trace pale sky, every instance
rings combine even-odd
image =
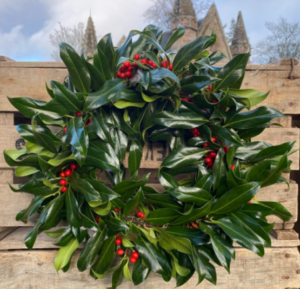
[[[87,0],[83,1],[75,0],[0,0],[0,54],[11,58],[18,61],[52,61],[51,54],[54,48],[50,45],[49,36],[57,26],[60,21],[63,26],[67,26],[71,27],[79,22],[83,22],[86,24],[91,9],[97,35],[104,35],[111,32],[113,37],[114,43],[117,44],[121,37],[132,29],[137,29],[141,30],[146,24],[142,16],[145,10],[152,4],[151,0]],[[216,5],[223,25],[226,24],[229,26],[231,19],[237,17],[239,11],[242,11],[247,33],[252,46],[264,38],[268,31],[264,25],[266,21],[275,22],[281,16],[286,18],[292,22],[299,22],[300,0],[215,0]]]

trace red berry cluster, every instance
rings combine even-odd
[[[166,60],[165,60],[161,62],[161,67],[166,68],[167,68],[172,71],[173,67],[173,64],[172,63],[168,64],[170,63]]]
[[[117,73],[117,77],[123,79],[127,78],[131,78],[133,76],[132,72],[134,68],[133,67],[129,61],[125,61],[123,65],[121,66],[119,71]]]
[[[182,97],[181,100],[183,100],[187,102],[192,102],[192,100],[190,98],[186,97]]]
[[[137,217],[144,219],[145,219],[146,215],[145,217],[145,213],[144,215],[140,210],[137,214]]]
[[[138,252],[134,252],[136,251],[132,252],[132,254],[130,260],[131,263],[136,263],[136,262],[139,257],[139,256]]]
[[[115,208],[114,210],[115,212],[119,212],[121,210],[119,208]]]
[[[151,67],[155,69],[157,68],[157,66],[152,60],[148,60],[145,58],[143,59],[141,59],[141,64],[146,64]]]
[[[71,176],[72,174],[72,170],[75,170],[78,166],[77,164],[73,163],[70,165],[70,169],[66,169],[66,170],[61,172],[60,175],[61,179],[62,178],[59,182],[60,186],[62,186],[61,191],[61,192],[65,193],[68,189],[67,185],[67,181],[63,178],[66,178]]]
[[[193,137],[200,137],[200,133],[198,129],[197,128],[193,128],[192,130],[191,128],[191,132],[193,135]]]

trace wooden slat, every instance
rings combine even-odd
[[[273,216],[268,217],[269,222],[276,222],[274,229],[283,229],[284,225],[290,224],[289,230],[295,225],[293,224],[297,221],[298,211],[297,213],[298,184],[290,184],[290,191],[285,184],[277,184],[275,185],[261,189],[258,194],[258,200],[265,201],[270,201],[279,202],[285,206],[293,215],[293,216],[289,222],[284,222],[277,217]],[[24,224],[15,220],[15,215],[20,211],[25,208],[30,204],[32,197],[33,196],[25,193],[15,193],[11,192],[8,185],[0,185],[0,195],[1,199],[0,206],[0,227],[25,226],[32,226],[35,224],[36,216],[34,216],[29,220],[27,224]],[[153,187],[160,192],[164,189],[158,184],[149,184]]]
[[[299,240],[299,234],[293,230],[273,230],[271,233],[274,238],[278,240]]]
[[[231,271],[229,275],[223,268],[217,267],[218,284],[217,287],[206,281],[196,288],[203,289],[276,289],[291,287],[297,287],[300,283],[300,262],[298,249],[296,248],[272,248],[266,249],[265,257],[261,258],[245,249],[236,249],[236,260],[232,262]],[[0,270],[1,274],[0,287],[5,289],[22,288],[35,288],[60,289],[75,289],[80,288],[91,289],[106,288],[111,286],[111,276],[108,276],[102,280],[95,280],[90,277],[88,271],[81,273],[76,269],[76,262],[80,252],[75,253],[72,259],[70,271],[57,274],[52,264],[57,252],[56,250],[44,251],[40,250],[36,251],[28,251],[0,252]],[[168,283],[164,282],[160,275],[151,274],[147,280],[142,284],[136,287],[131,283],[125,280],[120,288],[125,289],[130,289],[134,288],[143,289],[163,288],[164,289],[175,288],[176,285],[173,279]],[[195,274],[192,279],[180,288],[185,289],[193,288],[197,285],[198,276]]]
[[[13,97],[23,96],[30,97],[42,100],[50,100],[45,89],[44,84],[52,80],[62,81],[67,74],[64,64],[59,62],[0,62],[0,111],[16,111],[6,99],[6,95]],[[287,79],[291,70],[291,65],[248,65],[246,69],[246,73],[242,88],[252,88],[264,92],[271,90],[269,97],[262,103],[280,110],[287,114],[300,114],[300,100],[298,96],[299,92],[300,66],[295,66],[293,75],[295,76],[293,80]]]
[[[27,249],[24,243],[24,237],[28,234],[32,227],[20,227],[13,230],[10,228],[11,231],[7,231],[5,238],[0,239],[0,250],[10,250],[23,249]],[[49,237],[43,232],[38,235],[36,242],[33,249],[57,249],[58,247],[54,245],[59,239],[53,239]],[[295,247],[299,246],[299,239],[288,239],[280,240],[276,239],[273,235],[271,235],[272,247]],[[233,245],[237,248],[240,248],[241,246],[237,244]]]

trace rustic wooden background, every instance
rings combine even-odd
[[[15,215],[29,204],[32,195],[11,193],[7,183],[15,184],[22,183],[23,179],[14,177],[14,169],[7,166],[1,152],[0,157],[0,247],[0,288],[42,288],[53,289],[76,288],[104,288],[110,285],[110,278],[96,281],[89,277],[88,272],[79,273],[76,268],[76,255],[68,273],[56,273],[53,264],[57,249],[53,244],[53,240],[42,234],[38,237],[34,250],[27,250],[23,241],[24,237],[34,223],[34,217],[26,224],[15,221]],[[276,223],[272,235],[272,248],[267,248],[265,258],[259,258],[253,253],[238,246],[236,250],[237,254],[236,261],[233,261],[230,276],[223,268],[218,268],[218,283],[216,287],[205,281],[198,288],[206,289],[210,288],[229,289],[259,289],[300,288],[300,259],[298,250],[299,240],[294,228],[299,229],[298,216],[298,183],[300,179],[299,170],[299,152],[290,156],[293,161],[292,173],[285,176],[291,180],[290,190],[283,183],[261,190],[258,195],[259,200],[277,201],[286,206],[293,213],[293,218],[288,222],[283,222],[273,215],[269,220]],[[4,149],[20,149],[24,147],[25,143],[15,130],[15,125],[29,121],[14,109],[7,100],[6,96],[15,97],[21,96],[34,98],[42,100],[49,100],[44,84],[52,80],[62,81],[67,73],[63,63],[47,62],[43,63],[31,62],[15,62],[5,57],[0,57],[0,152]],[[300,104],[300,66],[296,66],[291,77],[291,60],[281,60],[275,65],[248,65],[243,88],[254,88],[263,92],[271,90],[270,96],[262,103],[283,111],[288,116],[274,121],[282,124],[284,128],[269,128],[260,136],[255,139],[267,141],[275,145],[283,142],[296,140],[296,148],[299,148]],[[152,172],[150,182],[158,191],[162,191],[155,170],[168,153],[168,148],[162,144],[156,144],[144,150],[141,173]],[[159,276],[152,274],[145,283],[137,287],[145,289],[160,288],[175,288],[175,282],[165,283]],[[194,288],[198,278],[194,276],[183,288]],[[131,283],[126,282],[120,288],[135,288]]]

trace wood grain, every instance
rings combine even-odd
[[[0,227],[25,226],[32,226],[35,224],[36,216],[31,217],[27,224],[14,220],[17,213],[27,207],[30,203],[33,196],[29,194],[23,193],[15,193],[11,191],[8,185],[0,185],[0,196],[1,200],[0,205]],[[277,184],[260,190],[257,196],[258,200],[265,201],[270,201],[279,202],[287,208],[293,215],[290,221],[285,223],[276,216],[272,216],[268,217],[269,222],[275,222],[276,224],[275,229],[282,229],[285,224],[290,224],[290,226],[294,226],[294,223],[297,221],[298,211],[297,201],[298,197],[298,184],[291,184],[289,191],[286,184]],[[160,184],[148,184],[157,190],[162,193],[163,189]]]
[[[268,248],[264,257],[262,258],[247,250],[243,249],[236,249],[236,260],[232,262],[231,271],[229,275],[223,268],[217,267],[218,284],[217,287],[205,281],[196,288],[203,289],[281,289],[289,287],[297,287],[300,283],[300,261],[298,249],[294,248]],[[22,251],[0,252],[0,269],[1,275],[0,284],[0,288],[7,289],[24,288],[71,289],[93,289],[106,288],[111,285],[111,277],[108,276],[102,280],[93,280],[89,275],[88,271],[81,273],[76,269],[76,263],[79,253],[75,253],[72,260],[70,271],[57,274],[52,263],[58,250],[37,251],[33,250],[31,251]],[[167,289],[175,288],[176,285],[174,280],[168,283],[164,282],[161,276],[153,273],[149,277],[143,284],[135,287],[132,283],[125,281],[120,288],[125,289],[149,289],[158,288]],[[180,288],[185,289],[195,288],[198,278],[195,273],[192,279]]]

